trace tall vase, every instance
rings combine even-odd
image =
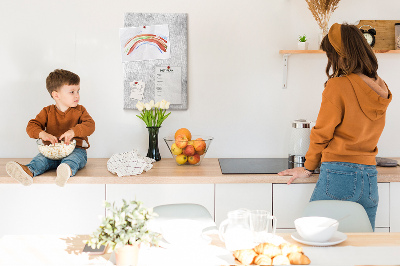
[[[161,156],[159,152],[158,143],[158,138],[159,128],[161,127],[147,127],[149,135],[149,145],[148,150],[147,157],[154,159],[157,161],[159,161],[161,160]]]
[[[115,253],[116,265],[119,266],[137,266],[139,251],[139,246],[136,242],[134,245],[126,245],[122,247],[115,249]]]
[[[328,33],[329,32],[329,28],[327,27],[323,28],[320,28],[320,31],[318,35],[318,49],[320,49],[320,46],[323,39]]]

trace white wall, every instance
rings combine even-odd
[[[326,57],[320,54],[290,56],[288,89],[282,90],[282,56],[278,51],[282,49],[296,49],[296,37],[304,33],[310,37],[311,49],[317,48],[318,28],[304,0],[168,0],[127,1],[85,0],[56,1],[52,0],[1,0],[0,5],[0,104],[1,138],[0,157],[32,157],[37,153],[36,144],[25,133],[26,123],[44,107],[53,103],[45,88],[45,77],[56,68],[63,68],[78,73],[81,78],[81,104],[85,106],[96,122],[96,132],[89,138],[92,146],[88,151],[89,157],[110,157],[113,153],[126,151],[136,148],[145,156],[147,148],[147,133],[143,122],[136,117],[137,111],[123,109],[123,79],[118,30],[123,26],[124,12],[147,12],[188,13],[188,55],[189,71],[188,82],[189,106],[187,111],[174,111],[164,123],[160,132],[161,137],[172,134],[180,127],[187,127],[195,134],[213,135],[215,139],[207,157],[287,157],[291,120],[299,118],[316,119],[319,108],[325,75]],[[378,54],[379,73],[388,84],[394,95],[387,116],[387,124],[379,144],[379,156],[398,156],[400,147],[398,139],[400,106],[399,79],[400,55]],[[392,0],[355,0],[341,2],[331,19],[330,23],[353,22],[360,19],[399,19],[400,1]],[[162,157],[171,157],[166,146],[162,141],[160,145]]]

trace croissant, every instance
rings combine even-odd
[[[307,256],[302,253],[298,252],[293,252],[295,253],[290,253],[288,256],[288,258],[291,264],[296,265],[306,265],[310,264],[311,261],[310,260]]]
[[[303,251],[302,247],[298,246],[294,244],[288,243],[283,243],[279,245],[280,249],[281,249],[282,255],[289,255],[287,254],[297,252],[302,253]]]
[[[274,257],[272,261],[272,265],[290,265],[290,262],[287,256],[283,255],[278,255]]]
[[[254,263],[257,265],[271,265],[272,261],[271,258],[266,255],[261,254],[256,257],[255,256]]]
[[[240,262],[243,264],[248,265],[252,264],[254,260],[254,259],[257,255],[255,251],[252,249],[245,249],[243,250],[237,250],[233,252],[234,257]]]
[[[254,250],[257,254],[261,254],[269,256],[271,258],[276,257],[274,256],[280,255],[282,254],[280,248],[277,246],[273,244],[269,243],[261,243],[254,248]]]

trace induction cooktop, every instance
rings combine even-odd
[[[291,168],[288,163],[288,158],[219,158],[219,162],[222,174],[276,174],[281,171]]]

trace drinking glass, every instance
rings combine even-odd
[[[269,221],[273,219],[273,225],[272,232],[273,236],[275,234],[277,221],[275,217],[270,214],[270,212],[263,210],[254,210],[250,211],[250,228],[253,234],[254,242],[257,243],[261,243],[266,242],[269,236]]]

